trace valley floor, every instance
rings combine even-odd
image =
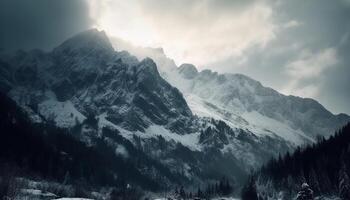
[[[31,199],[50,200],[54,199],[57,200],[85,200],[100,199],[107,200],[111,199],[108,193],[108,189],[103,190],[103,189],[98,192],[91,192],[90,196],[95,196],[92,198],[83,198],[76,194],[72,193],[72,197],[63,197],[66,195],[58,195],[63,193],[68,194],[73,188],[69,185],[64,185],[57,183],[53,182],[39,181],[35,181],[27,179],[20,178],[16,178],[16,184],[12,183],[11,186],[11,193],[8,199],[25,200]],[[141,199],[156,200],[180,200],[179,198],[175,198],[172,194],[163,193],[165,194],[149,193],[145,193]],[[315,200],[341,200],[339,197],[333,196],[328,197],[320,196],[315,198]],[[241,200],[241,198],[233,197],[215,197],[210,200]],[[185,200],[198,200],[198,198],[189,198]],[[278,200],[276,199],[268,199],[271,200]],[[6,196],[2,198],[6,198]]]

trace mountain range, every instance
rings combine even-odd
[[[278,135],[297,144],[301,144],[308,140],[313,141],[318,135],[327,137],[349,120],[349,116],[345,114],[334,115],[315,100],[310,98],[304,98],[290,95],[288,96],[282,94],[271,88],[265,87],[259,82],[251,78],[241,74],[232,74],[228,73],[222,74],[206,69],[199,72],[195,66],[187,63],[177,66],[174,61],[166,56],[162,48],[152,48],[136,47],[129,43],[117,38],[110,39],[114,45],[115,49],[128,51],[139,59],[149,57],[153,59],[157,65],[162,77],[177,88],[183,93],[185,98],[193,113],[199,116],[208,117],[224,121],[231,126],[237,128],[241,128],[250,130],[256,134]]]
[[[198,71],[193,64],[176,65],[174,61],[167,57],[162,49],[139,48],[115,38],[109,39],[103,31],[93,29],[75,35],[48,53],[40,50],[18,51],[13,54],[1,54],[0,59],[0,91],[15,101],[28,115],[34,124],[51,123],[58,127],[70,130],[78,126],[82,127],[75,136],[89,147],[96,146],[101,139],[119,156],[127,160],[132,159],[133,153],[120,138],[124,138],[131,145],[150,159],[157,161],[173,175],[178,175],[185,184],[193,185],[217,180],[224,176],[238,185],[244,182],[250,170],[260,166],[271,158],[293,150],[298,146],[314,142],[319,136],[327,137],[338,128],[350,121],[350,117],[344,114],[334,115],[313,99],[283,95],[244,75],[238,74],[221,74],[208,70]],[[161,167],[134,164],[135,168],[143,175],[153,180],[162,182],[166,188],[170,188],[175,184],[171,175],[165,177]],[[92,118],[98,122],[95,126],[84,122]]]

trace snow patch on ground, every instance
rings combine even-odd
[[[59,198],[55,200],[92,200],[94,199],[80,198],[72,198],[66,197],[68,198]]]
[[[239,198],[229,197],[217,197],[215,198],[210,199],[212,200],[241,200]],[[166,200],[170,199],[167,197],[165,198],[156,198],[153,200]],[[170,198],[176,200],[178,199]]]
[[[40,190],[36,189],[21,189],[20,191],[22,195],[27,195],[41,197],[58,197],[54,194],[49,192],[44,192]]]

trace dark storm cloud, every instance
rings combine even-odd
[[[43,49],[50,49],[61,42],[68,37],[78,32],[89,28],[91,23],[89,15],[88,7],[85,0],[0,0],[0,48],[5,50],[26,49],[40,48]]]

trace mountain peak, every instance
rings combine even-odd
[[[148,57],[144,59],[139,63],[139,67],[138,70],[141,71],[147,71],[148,73],[155,74],[159,76],[160,76],[158,71],[157,66],[153,60],[150,58]]]
[[[181,65],[180,66],[178,69],[179,73],[183,75],[182,76],[186,79],[191,79],[195,77],[198,73],[198,71],[194,65],[192,64],[185,63]]]
[[[57,65],[56,70],[61,76],[65,76],[69,75],[73,72],[78,72],[82,74],[85,70],[86,73],[94,73],[99,70],[104,69],[108,65],[105,63],[115,57],[115,52],[107,36],[104,31],[99,31],[96,29],[91,29],[86,31],[79,33],[64,42],[59,46],[53,50],[51,54],[57,62],[55,64]]]
[[[110,43],[109,39],[104,31],[99,31],[96,29],[91,29],[84,31],[76,35],[62,43],[61,45],[54,49],[54,52],[60,51],[60,50],[64,51],[68,50],[89,49],[101,50],[114,51],[114,48],[113,48],[111,43]]]

